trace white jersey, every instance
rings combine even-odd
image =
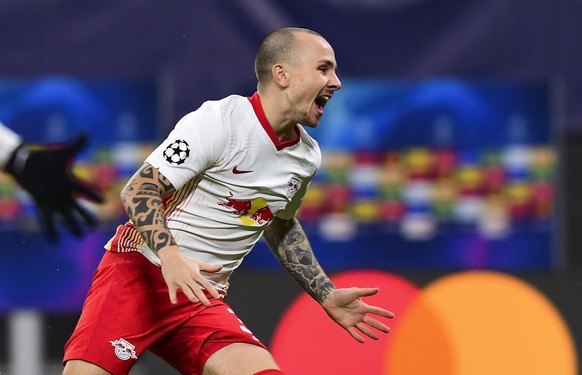
[[[212,264],[223,265],[221,272],[205,275],[217,289],[226,291],[229,276],[241,263],[245,255],[251,250],[275,216],[284,219],[293,219],[309,184],[319,168],[321,161],[321,152],[317,143],[299,124],[294,128],[298,138],[293,141],[281,142],[268,122],[262,108],[258,93],[249,98],[235,95],[216,101],[205,102],[200,108],[182,118],[167,138],[146,160],[171,182],[178,191],[164,200],[168,226],[183,255]],[[141,251],[150,261],[159,266],[159,259],[144,243],[131,223],[120,227],[106,248],[112,251]]]
[[[21,139],[18,134],[14,133],[13,131],[6,127],[0,122],[0,169],[3,169],[14,151],[21,143]]]

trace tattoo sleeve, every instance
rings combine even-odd
[[[131,178],[121,192],[121,201],[129,217],[144,240],[147,246],[156,253],[164,247],[176,244],[167,226],[162,198],[175,192],[175,188],[157,169],[146,163],[145,163]]]
[[[306,292],[321,304],[335,287],[323,270],[316,258],[312,250],[311,246],[303,229],[297,219],[293,219],[288,221],[275,218],[264,233],[264,238],[277,259],[283,266],[294,278]]]

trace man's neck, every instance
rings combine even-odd
[[[269,123],[277,135],[280,141],[288,141],[293,140],[298,137],[294,130],[297,122],[289,120],[290,116],[289,115],[290,112],[284,102],[278,97],[263,91],[258,91],[262,108]]]

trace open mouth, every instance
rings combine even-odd
[[[331,96],[329,95],[320,95],[315,99],[315,103],[318,108],[318,109],[323,110],[324,107],[331,98]]]

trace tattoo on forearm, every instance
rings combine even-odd
[[[156,253],[163,248],[167,246],[176,244],[171,235],[167,226],[162,197],[173,193],[175,189],[171,183],[149,164],[144,164],[141,169],[137,172],[127,184],[121,194],[122,202],[127,213],[148,246]]]
[[[265,239],[273,252],[279,261],[309,295],[319,302],[323,302],[335,287],[323,270],[313,253],[311,246],[301,226],[297,220],[286,221],[275,219],[267,229],[264,234]]]

